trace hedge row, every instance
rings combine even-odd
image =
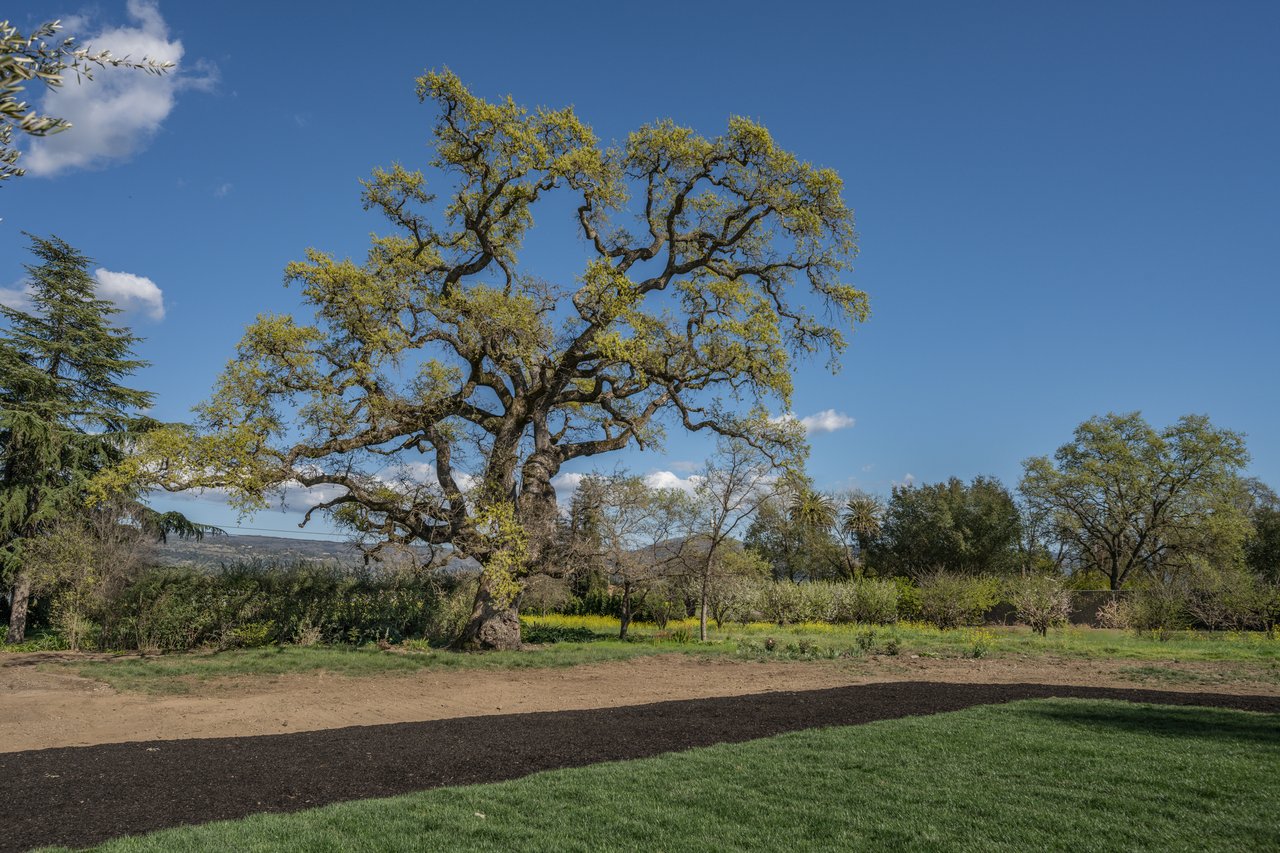
[[[77,645],[87,647],[173,651],[204,647],[220,649],[274,644],[361,643],[423,637],[443,642],[455,636],[471,605],[474,588],[459,578],[447,576],[387,575],[306,565],[287,567],[236,566],[210,573],[187,569],[156,569],[146,574],[88,615]]]

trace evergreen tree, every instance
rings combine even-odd
[[[26,266],[30,288],[30,310],[0,306],[6,328],[0,331],[0,560],[10,587],[9,643],[23,642],[32,587],[32,573],[23,556],[25,547],[68,515],[83,512],[89,479],[126,454],[130,437],[156,424],[138,413],[150,404],[152,394],[123,385],[122,380],[146,364],[132,356],[138,337],[111,322],[118,309],[95,294],[89,259],[59,238],[31,238],[31,250],[40,263]]]

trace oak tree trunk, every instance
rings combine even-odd
[[[517,520],[523,529],[526,540],[526,563],[513,578],[507,569],[495,571],[482,570],[472,614],[453,647],[461,650],[476,651],[499,650],[517,650],[521,648],[519,604],[528,572],[541,569],[551,550],[557,516],[555,492],[545,471],[534,472],[535,462],[531,461],[525,468],[525,485],[517,501]]]
[[[522,647],[518,609],[519,596],[512,597],[504,592],[500,593],[496,590],[494,576],[486,570],[481,573],[473,611],[458,639],[453,643],[456,649],[468,651],[518,650]]]
[[[620,613],[620,626],[619,639],[624,640],[627,638],[630,623],[632,619],[632,594],[631,585],[628,581],[624,581],[622,587],[623,587],[621,608]]]

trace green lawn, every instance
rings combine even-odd
[[[100,849],[115,851],[559,850],[1080,850],[1280,849],[1280,715],[1096,701],[1038,700],[851,727],[810,731],[640,760],[543,773],[506,783],[429,791],[402,797],[342,804],[290,815],[263,815],[115,841]]]
[[[1205,683],[1242,678],[1280,682],[1280,640],[1261,633],[1217,634],[1181,633],[1165,641],[1128,632],[1081,628],[1053,631],[1044,639],[1023,628],[994,627],[945,631],[912,622],[889,627],[816,624],[779,626],[763,624],[731,625],[712,631],[708,644],[687,640],[697,629],[692,619],[669,624],[664,631],[643,623],[635,624],[631,643],[616,640],[616,620],[605,617],[532,616],[525,623],[555,628],[587,628],[597,633],[595,641],[558,643],[516,652],[463,655],[420,645],[390,653],[371,647],[278,647],[146,656],[126,655],[113,659],[45,665],[65,669],[111,684],[116,689],[178,694],[223,678],[322,671],[348,675],[412,672],[425,668],[472,668],[493,669],[557,667],[622,660],[644,655],[672,653],[739,660],[856,660],[870,656],[969,657],[1046,656],[1130,660],[1135,681],[1185,681],[1197,677],[1142,664],[1172,661],[1212,661],[1236,664]]]
[[[45,668],[67,670],[112,685],[115,689],[162,694],[185,693],[203,684],[241,676],[271,676],[322,671],[339,675],[358,676],[415,672],[425,668],[458,669],[500,669],[562,667],[621,660],[643,655],[678,653],[701,656],[725,655],[724,647],[620,642],[613,639],[587,643],[565,643],[529,651],[470,654],[431,649],[388,652],[366,647],[305,647],[289,646],[145,656],[129,655],[114,659],[70,663],[46,664]]]

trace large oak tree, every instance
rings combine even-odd
[[[1206,416],[1188,414],[1169,427],[1157,431],[1137,412],[1093,417],[1078,426],[1072,441],[1058,448],[1053,459],[1038,456],[1027,460],[1020,489],[1031,510],[1050,519],[1051,536],[1065,551],[1075,570],[1100,572],[1113,590],[1140,576],[1162,581],[1198,558],[1220,568],[1243,560],[1243,544],[1250,528],[1241,501],[1240,471],[1249,459],[1242,434],[1213,426]]]
[[[286,270],[315,316],[261,316],[250,328],[200,416],[207,429],[181,480],[229,487],[246,507],[263,506],[286,483],[325,488],[332,495],[318,506],[371,542],[447,544],[484,565],[474,609],[459,644],[469,648],[509,648],[519,644],[518,601],[524,579],[548,558],[558,511],[552,480],[568,462],[659,441],[665,424],[742,438],[778,453],[797,443],[795,427],[767,415],[789,404],[795,357],[818,352],[834,361],[845,345],[844,331],[867,316],[867,295],[844,280],[855,251],[854,222],[835,171],[812,166],[777,145],[763,126],[732,117],[724,134],[710,139],[666,120],[642,126],[618,146],[604,147],[571,109],[527,111],[509,99],[490,103],[470,93],[453,73],[429,73],[418,80],[418,96],[438,108],[433,167],[453,181],[443,200],[430,194],[424,174],[399,165],[376,170],[364,186],[364,205],[389,219],[393,231],[374,238],[363,263],[313,250]],[[566,257],[587,255],[574,281],[547,282],[521,265],[519,253],[537,209],[570,216],[580,239],[565,242]]]

